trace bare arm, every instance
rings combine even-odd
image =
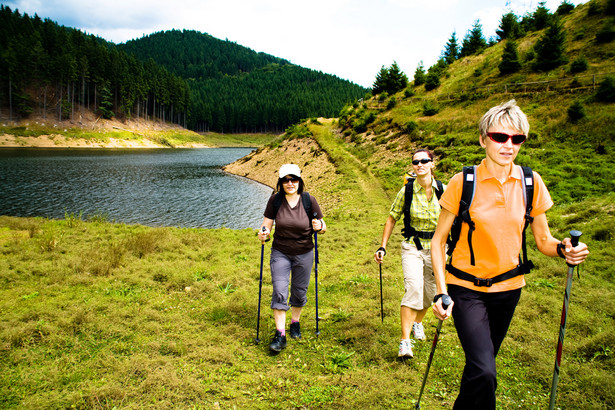
[[[381,243],[381,247],[386,249],[387,244],[390,237],[396,224],[396,220],[390,215],[389,215],[385,223]],[[374,260],[380,264],[383,263],[384,252],[378,250],[374,255]]]
[[[441,211],[435,233],[432,242],[431,254],[432,258],[432,266],[436,284],[436,294],[447,294],[445,279],[446,247],[447,238],[456,216],[444,208]],[[432,307],[435,315],[440,319],[446,319],[452,313],[453,302],[446,311],[442,309],[441,298]]]
[[[265,217],[262,224],[260,230],[259,228],[258,236],[259,240],[264,244],[267,239],[269,239],[269,238],[273,224],[273,220]],[[266,229],[263,231],[262,227]]]
[[[545,212],[541,214],[536,216],[531,224],[532,231],[539,251],[548,256],[558,256],[557,247],[560,241],[555,238],[551,235]],[[564,245],[563,251],[567,263],[571,265],[577,265],[583,262],[589,253],[586,243],[580,243],[573,249],[570,238],[566,238],[562,241]]]

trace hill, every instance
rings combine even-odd
[[[189,30],[173,30],[152,34],[117,46],[142,61],[151,59],[187,81],[190,86],[192,101],[188,125],[192,129],[200,131],[235,132],[257,132],[274,131],[281,132],[288,126],[305,118],[335,116],[344,105],[363,96],[368,91],[362,87],[332,75],[294,65],[287,61],[264,53],[258,53],[248,48],[229,41],[219,40],[205,33]]]

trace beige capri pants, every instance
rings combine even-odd
[[[401,306],[406,306],[415,310],[422,310],[431,306],[436,292],[436,285],[433,273],[430,249],[417,250],[416,246],[403,240],[401,254],[405,293],[401,302]]]

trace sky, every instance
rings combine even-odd
[[[258,52],[262,52],[288,60],[293,64],[335,75],[365,87],[371,87],[381,67],[390,67],[395,61],[411,80],[417,67],[422,61],[426,69],[437,61],[454,31],[459,44],[478,19],[486,39],[494,36],[503,14],[511,10],[520,17],[535,10],[540,1],[534,0],[263,0],[0,0],[1,4],[28,14],[50,19],[64,26],[73,27],[115,43],[121,43],[156,32],[174,29],[197,30],[223,40],[227,39]],[[563,0],[545,0],[545,6],[554,13]],[[576,6],[590,0],[568,0]]]

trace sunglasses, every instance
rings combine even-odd
[[[419,163],[424,164],[426,164],[432,161],[432,159],[428,158],[423,158],[419,160],[412,160],[412,164],[415,165],[419,165]]]
[[[287,182],[295,183],[299,182],[300,178],[295,176],[291,176],[291,177],[286,178],[281,178],[282,183],[289,183]]]
[[[513,145],[518,145],[523,144],[526,140],[526,135],[520,134],[510,135],[505,133],[499,132],[488,132],[487,134],[492,141],[503,144],[507,142],[511,138]]]

